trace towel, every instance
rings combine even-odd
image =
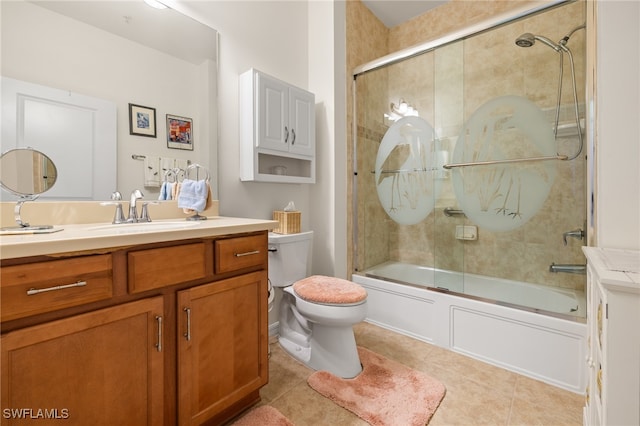
[[[186,170],[189,165],[189,161],[185,159],[175,159],[174,162],[174,167],[182,170],[182,171]]]
[[[173,199],[177,200],[179,196],[180,189],[182,184],[179,182],[175,182],[171,189],[172,191],[171,195],[171,199]]]
[[[156,156],[150,156],[146,155],[144,161],[144,187],[161,187],[160,158]]]
[[[178,208],[181,208],[201,212],[205,210],[210,192],[208,182],[205,180],[197,180],[185,179],[182,183],[178,196]]]
[[[162,184],[158,200],[172,200],[173,198],[173,189],[174,185],[177,185],[174,183],[165,181]]]
[[[160,167],[162,175],[163,176],[167,176],[167,172],[173,170],[174,168],[175,160],[174,158],[160,157],[159,162],[160,160]]]

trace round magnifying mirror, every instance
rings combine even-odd
[[[56,181],[57,177],[57,170],[55,165],[49,157],[41,152],[30,148],[17,148],[5,152],[0,158],[0,184],[3,188],[12,193],[19,196],[32,196],[41,194],[52,188]]]
[[[49,157],[41,152],[30,148],[16,148],[3,153],[0,159],[0,187],[11,193],[20,197],[14,209],[14,217],[18,226],[2,228],[2,231],[10,232],[15,231],[26,232],[48,230],[43,232],[54,232],[52,225],[42,225],[32,226],[22,220],[20,215],[22,204],[27,201],[35,200],[41,194],[52,188],[57,179],[57,170],[55,165]]]

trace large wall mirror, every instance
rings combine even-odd
[[[1,2],[2,64],[3,94],[2,151],[30,146],[48,154],[59,168],[59,180],[56,188],[42,197],[61,200],[105,200],[115,189],[126,195],[134,189],[141,189],[149,200],[157,197],[161,187],[148,184],[144,158],[176,159],[178,164],[198,163],[210,171],[213,196],[217,199],[217,31],[170,8],[154,9],[142,0],[132,1],[22,1]],[[144,111],[153,113],[155,130],[143,135],[130,129],[130,104],[144,107]],[[188,119],[190,144],[184,149],[168,140],[168,116]],[[37,119],[20,117],[23,112],[45,111]],[[98,116],[107,118],[107,125],[92,126]],[[65,180],[82,184],[79,191],[65,184]],[[85,103],[78,107],[77,99]]]

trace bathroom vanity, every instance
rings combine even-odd
[[[65,419],[68,424],[110,425],[115,424],[157,425],[220,424],[260,400],[258,390],[268,382],[267,233],[277,223],[272,221],[216,217],[191,225],[172,225],[178,220],[153,222],[159,225],[145,226],[79,224],[63,226],[63,231],[42,235],[3,236],[1,242],[1,406],[3,410],[3,425],[20,416]]]
[[[585,247],[583,249],[588,261],[588,303],[589,351],[587,361],[589,372],[589,379],[584,409],[584,425],[640,425],[640,408],[638,404],[640,397],[640,339],[637,328],[640,323],[640,251]]]

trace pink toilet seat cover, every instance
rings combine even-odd
[[[298,281],[293,284],[293,289],[298,296],[305,300],[311,302],[335,304],[348,304],[357,303],[363,301],[367,296],[366,290],[361,286],[350,281],[338,278],[325,276],[316,275]]]

